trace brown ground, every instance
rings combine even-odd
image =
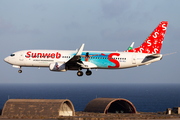
[[[66,117],[52,118],[42,117],[44,116],[37,117],[39,116],[33,117],[29,116],[15,117],[16,116],[6,117],[0,116],[0,119],[6,120],[19,119],[23,120],[24,118],[25,120],[32,119],[37,119],[35,120],[42,119],[46,119],[50,120],[51,119],[68,120],[128,120],[133,119],[133,120],[137,119],[135,120],[144,119],[169,119],[167,120],[172,119],[170,120],[175,119],[180,119],[180,115],[176,114],[172,115],[166,115],[165,113],[163,114],[162,112],[156,113],[150,113],[140,112],[136,114],[124,113],[107,113],[109,114],[97,113],[81,112],[76,112],[76,116],[70,117]]]
[[[180,115],[174,114],[175,115],[170,115],[164,114],[160,112],[159,114],[157,113],[149,113],[141,112],[136,114],[126,113],[110,113],[106,114],[100,113],[96,113],[80,112],[76,112],[76,117],[83,118],[85,118],[82,120],[86,120],[86,119],[90,120],[94,118],[94,120],[110,120],[108,119],[115,120],[122,119],[126,120],[131,119],[168,119],[179,118],[180,120]]]

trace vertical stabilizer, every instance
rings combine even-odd
[[[140,47],[125,51],[126,52],[134,52],[141,53],[156,54],[154,53],[159,54],[160,52],[163,41],[167,26],[168,22],[169,21],[162,21],[157,27],[150,35]]]

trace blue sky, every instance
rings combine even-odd
[[[180,83],[179,76],[180,78],[179,69],[180,52],[179,47],[180,41],[179,39],[180,27],[179,23],[180,19],[179,9],[180,0],[174,0],[173,1],[167,0],[149,1],[141,0],[73,0],[18,0],[14,1],[10,0],[0,0],[0,43],[1,63],[0,61],[1,68],[0,77],[1,75],[0,83]],[[77,77],[76,72],[78,71],[58,72],[52,72],[47,68],[22,68],[23,73],[19,74],[17,69],[4,62],[3,59],[12,53],[17,51],[29,49],[48,49],[71,50],[75,50],[80,47],[82,43],[86,43],[84,50],[117,51],[115,50],[122,51],[126,50],[131,43],[135,42],[134,47],[138,47],[149,35],[163,19],[169,22],[161,52],[163,54],[174,52],[178,53],[169,56],[165,56],[161,61],[152,64],[148,66],[143,66],[135,68],[116,70],[92,70],[93,74],[90,76]]]

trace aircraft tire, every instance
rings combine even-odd
[[[77,74],[79,76],[83,76],[83,72],[82,71],[78,71]]]
[[[22,70],[19,70],[18,73],[22,73]]]
[[[87,70],[86,73],[87,76],[89,76],[93,73],[89,70]]]

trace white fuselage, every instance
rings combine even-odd
[[[116,69],[121,68],[119,69],[126,68],[150,64],[150,63],[155,62],[161,60],[162,56],[155,58],[154,59],[145,57],[151,54],[139,53],[117,52],[97,51],[84,51],[82,52],[81,61],[90,68],[95,69]],[[72,58],[73,58],[77,51],[63,50],[26,50],[22,51],[19,51],[12,54],[4,59],[7,62],[15,66],[24,67],[50,67],[48,66],[52,63],[65,63],[71,59]],[[91,55],[90,56],[89,58],[84,57],[87,52]],[[67,69],[70,70],[72,69]]]

